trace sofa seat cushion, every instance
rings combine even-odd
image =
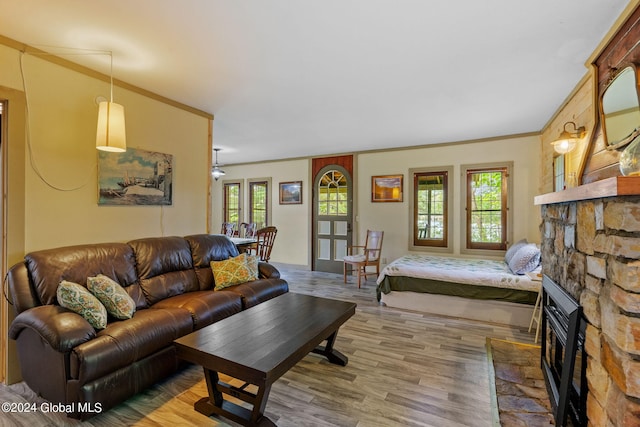
[[[82,344],[73,349],[70,360],[70,375],[72,379],[78,379],[81,384],[103,376],[120,368],[142,359],[151,354],[163,348],[171,345],[174,340],[193,331],[193,322],[190,314],[187,310],[176,308],[166,309],[145,309],[136,311],[131,319],[110,322],[105,329],[98,332],[96,338]]]
[[[270,279],[261,279],[225,288],[225,292],[234,292],[241,296],[244,309],[252,307],[258,304],[285,293],[288,292],[288,285],[285,280],[278,278],[274,278]]]
[[[179,308],[188,311],[192,318],[194,326],[194,330],[202,328],[241,311],[242,309],[242,303],[241,296],[236,293],[223,291],[219,292],[207,291],[195,291],[172,297],[163,300],[151,306],[151,309]]]

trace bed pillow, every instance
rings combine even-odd
[[[525,245],[528,244],[526,238],[524,238],[510,246],[509,248],[505,254],[505,263],[509,264],[511,260],[518,250]]]
[[[115,318],[122,320],[131,318],[135,312],[136,306],[134,301],[120,284],[107,276],[99,274],[96,277],[87,277],[87,287],[90,292],[99,299],[106,309],[109,314]]]
[[[541,254],[539,248],[534,243],[529,243],[519,248],[513,256],[508,264],[511,271],[515,274],[522,275],[536,269],[540,263]]]
[[[107,313],[106,309],[99,300],[84,287],[76,283],[63,280],[57,288],[56,297],[60,305],[81,315],[92,326],[96,329],[105,329],[107,322]]]

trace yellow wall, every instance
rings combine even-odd
[[[173,154],[174,158],[174,189],[172,206],[105,207],[97,205],[97,152],[95,148],[97,109],[95,98],[100,95],[109,97],[109,87],[107,83],[55,64],[36,56],[24,54],[23,65],[28,107],[29,150],[25,153],[24,171],[26,204],[25,213],[25,250],[29,251],[51,247],[92,242],[121,241],[147,236],[182,235],[206,231],[209,175],[209,160],[208,119],[118,87],[114,88],[114,100],[125,107],[128,147]],[[23,91],[19,67],[20,52],[0,45],[0,61],[3,65],[3,71],[0,75],[0,85]]]
[[[362,243],[367,229],[385,230],[383,257],[390,261],[408,252],[409,238],[409,194],[411,184],[408,172],[410,168],[454,165],[454,179],[450,186],[454,203],[454,219],[452,227],[454,234],[454,255],[460,255],[460,165],[514,161],[514,199],[511,204],[514,213],[513,238],[518,240],[524,237],[535,243],[539,241],[540,212],[533,204],[533,197],[538,194],[540,163],[540,140],[538,136],[525,136],[467,143],[365,153],[357,154],[354,181],[354,211],[357,218],[354,227],[354,243]],[[278,227],[278,233],[271,257],[272,262],[294,265],[304,268],[311,268],[311,216],[310,159],[291,160],[223,167],[226,173],[224,179],[233,180],[272,176],[272,224]],[[371,203],[371,175],[404,174],[404,195],[402,203]],[[303,205],[278,205],[278,182],[303,180]],[[212,228],[217,231],[222,221],[222,179],[215,184],[212,192],[215,209],[213,213]],[[245,215],[247,212],[247,188],[244,183]]]
[[[7,267],[21,261],[26,252],[68,245],[101,242],[124,241],[142,237],[202,233],[207,231],[210,198],[208,192],[210,181],[210,117],[205,113],[199,114],[136,92],[115,87],[113,100],[125,106],[127,138],[128,147],[173,154],[173,204],[169,206],[134,206],[128,207],[98,206],[97,157],[95,138],[97,119],[96,96],[109,96],[109,84],[103,80],[29,54],[23,56],[24,86],[20,66],[21,53],[13,46],[0,44],[0,100],[6,101],[7,109],[3,114],[8,123],[3,135],[3,168],[6,199],[4,219],[6,236],[4,241],[6,265],[2,266],[3,277]],[[6,327],[13,315],[3,302],[0,345],[3,349],[1,374],[6,373],[5,381],[11,383],[19,380],[15,350],[6,339]]]

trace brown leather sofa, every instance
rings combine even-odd
[[[214,280],[209,262],[239,255],[237,249],[226,236],[202,234],[183,237],[144,238],[124,243],[91,244],[37,251],[27,254],[24,262],[13,266],[6,277],[16,315],[10,327],[9,336],[16,341],[23,378],[32,390],[49,401],[74,406],[70,417],[86,419],[94,415],[96,410],[105,411],[174,372],[182,365],[176,354],[173,341],[177,338],[288,291],[288,285],[273,265],[260,262],[258,280],[214,291]],[[135,301],[137,308],[132,318],[125,320],[109,319],[105,329],[96,330],[81,316],[57,304],[56,288],[63,279],[85,285],[87,277],[104,274],[119,283]]]

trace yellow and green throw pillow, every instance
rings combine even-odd
[[[220,261],[211,261],[210,264],[214,276],[215,290],[220,290],[230,286],[236,285],[242,283],[253,281],[257,279],[257,261],[249,260],[247,254],[244,253],[239,256]]]

